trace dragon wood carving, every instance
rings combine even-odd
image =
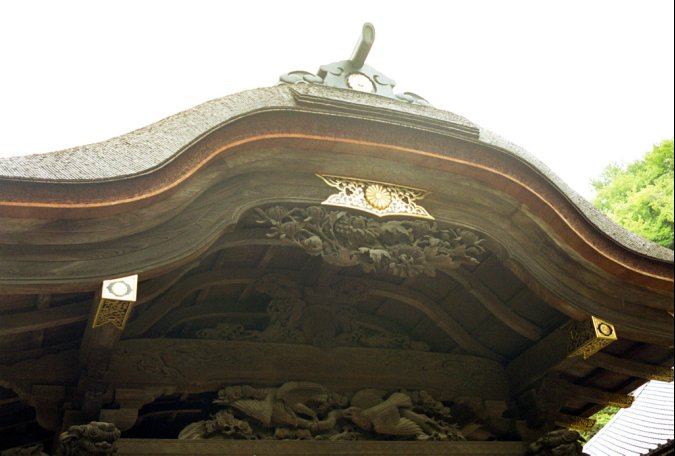
[[[93,421],[88,424],[71,426],[68,430],[60,434],[55,452],[55,456],[114,455],[117,451],[117,442],[120,438],[121,434],[120,430],[112,423],[100,422]]]
[[[53,456],[105,456],[117,454],[117,442],[121,436],[120,430],[112,423],[93,421],[87,424],[70,426],[67,430],[61,433],[55,443]],[[0,451],[0,456],[48,456],[43,450],[43,444],[32,444]]]
[[[179,439],[200,439],[221,438],[244,439],[301,439],[334,440],[403,439],[428,440],[465,440],[461,434],[451,422],[450,409],[423,391],[398,391],[390,392],[374,389],[366,389],[353,393],[342,394],[329,391],[320,384],[294,381],[285,383],[277,388],[255,388],[247,385],[226,387],[218,392],[218,398],[213,402],[223,407],[210,419],[193,423],[184,428],[179,435]]]
[[[265,209],[256,208],[256,222],[271,227],[268,237],[280,239],[299,246],[312,256],[321,256],[325,261],[338,266],[349,266],[360,265],[365,272],[385,272],[400,277],[408,278],[423,274],[434,276],[437,268],[457,268],[464,264],[477,264],[485,250],[482,246],[482,240],[473,232],[463,228],[440,229],[436,223],[422,220],[403,220],[381,221],[374,218],[316,206],[288,209],[280,205]]]

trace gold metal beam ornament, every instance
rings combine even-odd
[[[592,430],[596,423],[596,419],[587,418],[560,413],[555,420],[555,424],[568,429],[573,430],[580,432],[588,432]]]
[[[336,188],[339,192],[328,197],[321,205],[325,205],[349,208],[367,212],[379,217],[392,216],[408,216],[433,220],[435,218],[429,214],[427,210],[414,202],[424,198],[429,192],[424,190],[392,184],[367,180],[328,175],[316,175],[330,186]]]
[[[569,334],[568,357],[581,356],[586,359],[610,344],[617,340],[616,330],[612,324],[596,317],[592,316],[590,320],[574,321],[570,327]]]
[[[650,380],[653,380],[665,382],[673,382],[675,378],[673,368],[664,367],[658,366],[654,366],[652,370],[648,374]]]
[[[101,293],[101,297],[92,327],[94,328],[108,324],[111,324],[121,330],[124,328],[132,307],[137,298],[137,293],[138,275],[134,275],[125,277],[103,281]]]

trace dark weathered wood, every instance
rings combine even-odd
[[[186,278],[159,298],[146,310],[128,324],[124,332],[125,337],[139,337],[148,331],[166,315],[179,306],[184,298],[195,291],[205,289],[215,285],[232,284],[250,284],[263,275],[263,271],[256,269],[226,269],[201,273]],[[466,331],[459,323],[455,321],[443,307],[421,293],[388,283],[380,281],[365,279],[354,279],[356,284],[362,284],[370,295],[390,298],[418,310],[428,317],[444,332],[469,353],[503,361],[503,357],[481,344]],[[167,328],[157,330],[153,334],[163,334]],[[286,270],[286,275],[298,276],[298,273],[291,273]]]
[[[170,312],[149,330],[145,333],[150,337],[163,337],[173,329],[178,326],[184,323],[199,319],[200,320],[209,319],[212,321],[219,321],[232,318],[247,321],[265,320],[269,318],[269,314],[262,312],[235,312],[224,310],[222,301],[208,302],[202,304],[178,308]]]
[[[632,403],[633,397],[625,394],[609,392],[596,388],[578,385],[560,380],[554,380],[549,388],[554,388],[564,396],[577,400],[581,400],[604,406],[614,406],[622,408],[628,408]]]
[[[0,365],[10,365],[28,359],[36,359],[47,355],[78,348],[80,346],[79,341],[74,340],[58,344],[51,345],[47,347],[34,348],[25,350],[20,350],[9,353],[2,354],[0,357]]]
[[[213,391],[227,384],[275,385],[292,380],[314,381],[336,391],[352,391],[370,387],[396,389],[425,389],[440,399],[447,400],[461,396],[478,397],[490,400],[507,400],[508,386],[503,367],[496,361],[472,356],[404,350],[340,347],[327,351],[311,345],[279,344],[238,341],[175,339],[133,339],[118,342],[105,381],[117,388],[169,387],[172,391],[189,393]]]
[[[24,290],[27,276],[35,277],[35,287],[47,277],[61,277],[58,287],[66,287],[68,281],[78,280],[78,286],[89,286],[98,273],[111,276],[124,271],[129,273],[130,264],[153,273],[191,259],[190,255],[214,242],[217,235],[234,223],[233,216],[256,201],[242,197],[241,186],[235,190],[235,183],[255,186],[259,201],[272,201],[280,195],[288,196],[287,201],[317,201],[316,194],[321,193],[319,184],[307,184],[312,178],[300,172],[288,176],[289,180],[298,179],[293,188],[284,176],[271,176],[268,169],[257,169],[255,178],[228,181],[227,185],[202,194],[173,218],[147,231],[129,236],[123,245],[112,241],[98,245],[84,244],[44,248],[11,246],[7,251],[14,262],[0,265],[0,270],[6,278],[16,277],[16,281],[6,285]],[[466,188],[456,194],[435,193],[437,200],[434,207],[440,210],[439,220],[465,219],[519,255],[517,260],[528,268],[547,287],[574,307],[586,307],[587,312],[603,316],[618,325],[629,321],[644,307],[663,310],[672,308],[672,292],[663,292],[661,297],[633,286],[623,287],[619,296],[614,279],[584,267],[583,275],[573,276],[564,281],[555,278],[560,274],[570,276],[569,271],[582,269],[566,252],[525,248],[521,246],[544,242],[548,236],[536,222],[536,216],[524,211],[512,220],[490,220],[488,225],[484,220],[487,207],[474,207],[461,200],[470,196],[482,202],[489,201],[490,190],[482,188]],[[632,326],[628,325],[626,330],[644,339],[666,341],[673,333],[658,321],[658,315],[648,314]],[[423,176],[433,186],[440,185],[444,173]],[[309,163],[302,166],[318,165],[326,158],[318,156],[304,157]],[[501,216],[500,202],[496,200],[490,208]],[[56,269],[52,266],[56,260],[65,264]],[[592,283],[592,287],[580,285],[580,281]],[[632,304],[624,307],[616,303],[624,301]],[[603,312],[604,308],[612,310],[616,315]],[[623,316],[624,309],[633,314]],[[416,174],[411,170],[411,178]]]
[[[467,289],[468,292],[472,295],[490,312],[504,324],[523,336],[533,341],[539,340],[543,335],[542,330],[536,325],[512,311],[502,301],[475,277],[469,272],[463,269],[451,270],[446,269],[444,272]]]
[[[9,314],[1,316],[0,332],[0,336],[3,336],[31,331],[37,331],[78,322],[86,320],[91,303],[87,301],[57,307],[25,312]]]
[[[97,291],[94,297],[92,306],[81,342],[79,354],[80,375],[77,390],[80,402],[80,410],[83,423],[98,420],[100,411],[103,404],[103,394],[106,390],[107,386],[103,379],[110,362],[113,351],[121,336],[123,330],[111,324],[94,327],[97,311],[102,302],[101,291]]]
[[[656,376],[663,380],[672,379],[672,370],[661,367],[618,358],[601,352],[597,352],[584,361],[580,356],[568,358],[569,337],[568,326],[564,325],[563,327],[554,331],[509,363],[506,368],[512,393],[516,395],[545,376],[547,372],[556,371],[562,371],[576,363],[584,362],[610,371],[638,378],[651,379]],[[604,396],[599,403],[589,399],[593,403],[602,404],[612,400]],[[580,390],[579,394],[586,394]],[[613,398],[618,401],[622,398]]]
[[[182,278],[193,269],[199,265],[199,261],[195,261],[183,267],[179,268],[164,275],[141,283],[139,287],[136,305],[139,305],[151,301],[166,291],[177,283]]]
[[[634,377],[642,378],[648,380],[655,380],[673,382],[673,369],[669,367],[658,366],[624,359],[600,352],[599,352],[584,361],[594,366],[613,372]]]
[[[247,284],[252,282],[260,276],[260,271],[245,269],[240,269],[236,270],[222,270],[205,272],[188,277],[164,294],[139,316],[128,323],[124,333],[126,337],[138,337],[150,328],[165,314],[180,305],[183,299],[191,293],[195,291],[207,288],[215,285],[230,284]]]
[[[368,288],[370,295],[384,297],[392,299],[413,307],[422,312],[444,332],[466,351],[472,354],[502,361],[504,358],[483,345],[474,338],[441,306],[429,298],[420,293],[411,290],[407,290],[390,284],[380,283],[376,285]]]
[[[508,364],[506,369],[512,394],[517,395],[536,382],[545,376],[547,372],[559,366],[560,363],[567,362],[568,346],[569,335],[565,327],[553,331]]]
[[[57,431],[62,422],[62,415],[60,407],[65,397],[65,387],[62,385],[48,385],[32,384],[29,402],[36,409],[36,420],[42,428],[52,431]]]
[[[159,391],[154,391],[147,389],[139,389],[117,388],[114,395],[117,408],[105,409],[100,410],[100,420],[106,422],[113,423],[122,431],[126,431],[135,425],[138,419],[138,412],[142,406],[151,402],[162,393]]]
[[[257,265],[255,269],[256,269],[262,272],[266,270],[270,262],[273,258],[278,252],[278,247],[274,246],[269,246],[265,248],[265,251]],[[255,283],[250,283],[246,285],[239,298],[239,302],[244,302],[249,299],[254,290]],[[226,251],[221,250],[220,258],[224,257]]]
[[[673,336],[672,321],[664,312],[672,309],[672,257],[648,252],[598,228],[603,224],[552,183],[550,176],[522,156],[466,133],[475,127],[458,118],[425,108],[360,99],[358,93],[346,98],[307,84],[266,90],[264,98],[251,93],[227,103],[237,118],[205,133],[160,166],[126,179],[77,183],[4,180],[0,193],[0,290],[9,293],[41,294],[95,290],[102,279],[142,272],[149,288],[147,311],[139,317],[126,335],[144,334],[169,311],[176,309],[192,291],[204,290],[197,303],[209,293],[209,286],[227,283],[210,278],[193,288],[178,269],[207,254],[233,246],[284,244],[265,238],[265,229],[227,234],[250,208],[272,204],[319,204],[329,191],[313,174],[328,167],[332,173],[423,187],[432,191],[424,203],[441,224],[458,224],[481,233],[502,259],[521,266],[533,279],[554,306],[573,319],[596,315],[615,324],[621,337],[670,347]],[[105,388],[108,363],[122,362],[121,372],[110,372],[120,392],[131,379],[143,386],[155,381],[169,393],[177,385],[190,392],[249,377],[262,383],[277,382],[307,372],[323,383],[340,380],[354,387],[429,383],[449,395],[474,390],[485,380],[504,386],[504,373],[491,364],[478,371],[478,362],[464,360],[461,371],[452,359],[436,353],[377,351],[377,356],[341,349],[325,352],[312,347],[292,347],[287,355],[268,346],[219,345],[212,341],[151,341],[139,351],[116,352],[120,332],[110,327],[92,331],[90,322],[74,369],[71,353],[60,358],[60,367],[43,359],[0,368],[2,384],[26,392],[26,386],[41,385],[43,398],[72,387],[72,376],[83,370],[78,392],[85,396],[83,409],[94,410]],[[558,334],[542,338],[541,330],[507,308],[488,289],[469,279],[461,283],[500,321],[537,344],[508,365],[508,375],[514,395],[538,381],[544,373],[578,361],[565,359]],[[422,292],[406,292],[404,287],[370,286],[372,296],[390,299],[421,312],[459,344],[459,350],[503,361],[498,333],[487,347],[468,332],[466,324]],[[5,347],[23,348],[42,344],[42,331],[63,318],[36,319],[6,327]],[[624,399],[574,385],[561,386],[567,393],[603,404]],[[129,405],[119,409],[128,424],[135,402],[143,401],[143,387],[127,394]],[[645,368],[633,365],[622,366],[601,358],[597,362],[628,375]],[[37,309],[54,316],[47,299],[37,299]],[[60,331],[50,331],[44,339],[59,341]],[[481,398],[495,386],[481,384]],[[245,281],[246,293],[251,293],[253,280]],[[168,286],[172,280],[183,280],[183,285]],[[47,369],[47,378],[35,369]]]
[[[289,441],[191,440],[129,439],[123,438],[118,443],[118,455],[123,456],[151,456],[158,455],[203,456],[209,455],[216,456],[226,455],[231,456],[309,456],[320,455],[331,456],[336,455],[391,456],[422,456],[426,455],[443,456],[451,455],[456,456],[521,456],[525,454],[525,444],[521,442],[437,442],[342,441],[337,442],[325,441]]]
[[[49,354],[37,359],[29,359],[9,365],[0,365],[0,385],[13,390],[24,400],[29,400],[32,385],[49,385],[72,386],[76,384],[79,375],[78,350],[65,350],[56,354]]]

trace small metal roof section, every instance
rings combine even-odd
[[[321,66],[316,74],[305,71],[292,71],[280,76],[280,83],[299,84],[304,83],[317,84],[375,94],[408,102],[412,104],[429,105],[428,101],[416,94],[409,92],[395,94],[393,90],[395,82],[377,70],[365,64],[367,58],[375,39],[375,27],[369,23],[365,23],[352,55],[349,59]]]
[[[584,451],[592,456],[638,456],[656,454],[662,454],[653,452],[673,443],[675,430],[674,425],[674,383],[651,381],[635,392],[635,400],[630,408],[620,410],[603,429],[598,432],[584,447]]]

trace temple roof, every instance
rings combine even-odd
[[[645,385],[634,393],[635,401],[629,409],[620,410],[584,447],[584,451],[593,456],[632,455],[661,454],[653,451],[668,445],[672,446],[675,430],[673,417],[674,411],[674,394],[673,383],[653,381]]]
[[[456,114],[431,107],[395,101],[377,95],[337,89],[320,85],[302,84],[293,85],[281,84],[274,87],[250,90],[210,101],[124,135],[101,142],[50,153],[0,159],[0,181],[56,183],[87,183],[119,181],[156,172],[185,153],[192,144],[217,129],[244,117],[275,111],[302,112],[308,108],[303,101],[313,98],[326,100],[337,108],[341,102],[350,104],[356,112],[361,106],[382,123],[389,116],[398,116],[409,121],[414,117],[417,128],[424,128],[466,138],[489,147],[494,153],[511,156],[543,177],[576,207],[582,217],[586,218],[603,233],[622,246],[647,257],[673,262],[673,251],[659,246],[624,229],[612,221],[566,184],[541,161],[520,147]],[[311,110],[331,110],[314,105]],[[344,117],[351,115],[341,112]]]
[[[214,100],[141,129],[107,141],[43,155],[0,159],[0,401],[0,417],[30,416],[29,406],[35,407],[37,423],[54,431],[61,425],[52,396],[119,419],[129,427],[157,416],[186,413],[185,398],[198,402],[221,386],[244,381],[278,385],[291,380],[319,381],[336,390],[363,387],[426,388],[447,402],[475,395],[483,402],[473,411],[487,430],[467,424],[467,434],[482,440],[513,435],[515,423],[571,425],[609,403],[630,404],[626,394],[649,379],[672,377],[673,252],[621,229],[563,183],[545,165],[516,146],[460,116],[428,106],[326,85],[300,82],[253,90]],[[135,301],[97,327],[108,282],[139,290]],[[604,346],[597,329],[608,329],[617,341],[592,356],[574,356],[570,347],[584,338],[595,341],[595,352]],[[423,211],[380,213],[392,200]],[[353,205],[357,193],[363,200],[369,188],[378,198]],[[541,396],[559,399],[550,410],[543,409]],[[133,287],[121,279],[135,276]]]

